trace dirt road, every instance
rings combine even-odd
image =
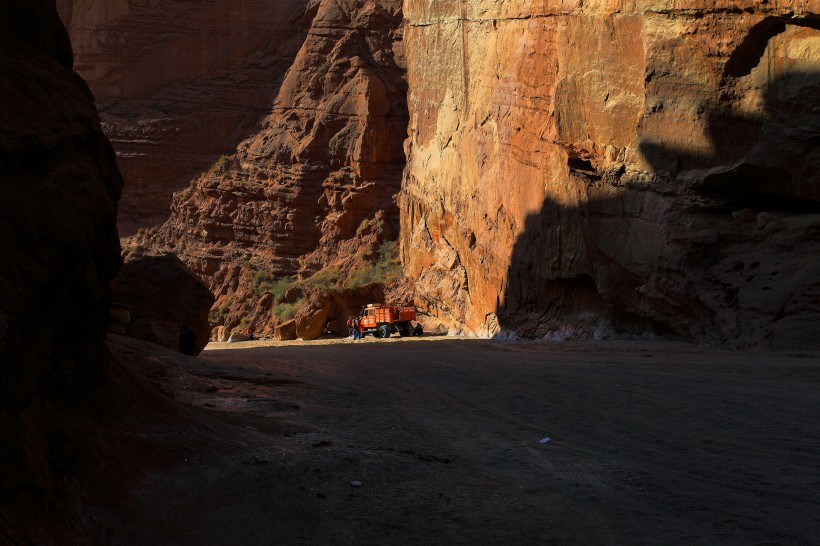
[[[234,350],[207,350],[197,359],[164,355],[147,369],[154,382],[213,425],[213,445],[150,473],[107,521],[111,542],[119,544],[249,545],[254,544],[811,544],[820,538],[820,358],[816,355],[779,355],[722,352],[666,343],[570,343],[555,345],[446,339],[290,344]]]

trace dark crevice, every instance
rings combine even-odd
[[[568,165],[570,172],[583,178],[589,181],[594,182],[601,180],[602,176],[597,171],[591,161],[577,156],[568,156]]]
[[[581,171],[588,172],[597,172],[590,161],[579,157],[568,157],[568,165],[571,170]]]

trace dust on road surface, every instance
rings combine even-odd
[[[637,342],[541,344],[434,338],[272,344],[236,350],[208,348],[197,360],[168,353],[157,357],[146,372],[154,383],[213,425],[213,445],[165,467],[152,469],[107,520],[109,540],[116,544],[252,545],[260,544],[689,544],[815,543],[820,535],[820,358],[815,354],[782,355],[704,350],[682,344]]]

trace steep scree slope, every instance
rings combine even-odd
[[[405,0],[405,46],[408,62],[410,133],[408,165],[401,200],[404,272],[417,280],[422,305],[444,321],[481,335],[523,335],[536,338],[601,337],[617,331],[637,334],[674,333],[693,340],[742,347],[817,347],[820,322],[820,158],[816,147],[820,133],[820,21],[816,2],[690,1],[679,0],[488,2]]]

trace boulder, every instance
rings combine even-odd
[[[126,263],[112,284],[112,302],[129,306],[132,322],[127,333],[136,338],[160,344],[174,349],[178,348],[180,326],[186,324],[197,336],[195,353],[199,353],[208,342],[211,331],[208,317],[214,298],[207,286],[174,255],[167,254],[163,256],[145,256]]]
[[[127,334],[134,338],[158,344],[167,347],[177,349],[179,344],[180,325],[175,322],[149,319],[137,319],[132,322],[127,330]],[[197,336],[199,342],[199,334]]]
[[[131,322],[130,310],[130,306],[118,304],[112,304],[109,310],[108,327],[108,331],[114,333],[122,335],[126,335]]]
[[[297,337],[306,340],[316,339],[321,336],[328,321],[328,316],[332,302],[332,298],[329,291],[321,291],[309,295],[299,310],[295,319]]]
[[[213,328],[211,334],[211,340],[219,342],[223,342],[227,341],[228,337],[227,330],[224,326],[218,326]]]
[[[291,340],[297,339],[297,328],[296,321],[297,320],[293,319],[278,325],[275,330],[275,334],[276,338],[282,341]]]

